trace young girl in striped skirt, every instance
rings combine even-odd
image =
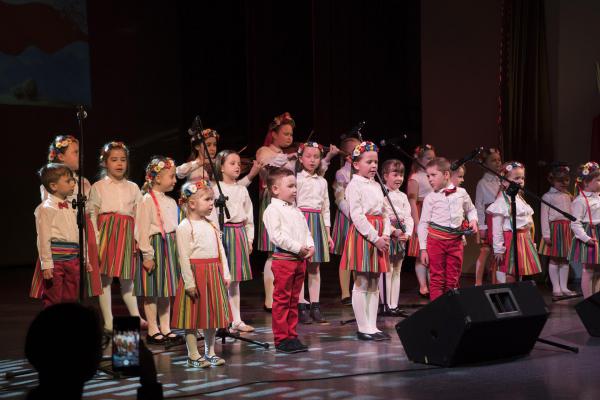
[[[416,231],[419,221],[420,214],[425,196],[433,191],[430,185],[425,170],[420,166],[426,166],[429,161],[433,160],[436,156],[434,147],[428,144],[417,146],[414,152],[414,160],[411,167],[411,173],[409,176],[407,184],[407,195],[411,208],[411,213],[414,223],[414,227],[406,256],[415,257],[415,271],[419,284],[419,294],[424,297],[429,297],[429,291],[427,283],[427,268],[420,262],[420,254],[419,243]]]
[[[595,162],[591,161],[579,167],[577,181],[578,195],[573,201],[571,211],[577,220],[570,223],[574,235],[569,260],[583,264],[581,283],[584,298],[590,297],[594,292],[593,281],[598,279],[600,260],[599,240],[600,236],[600,166]]]
[[[569,265],[567,258],[570,252],[572,237],[569,220],[561,214],[550,208],[542,202],[540,220],[542,237],[539,248],[539,254],[549,257],[549,274],[552,285],[552,292],[553,298],[560,298],[566,296],[573,296],[577,293],[568,289]],[[560,164],[554,164],[548,175],[548,180],[552,186],[541,198],[564,212],[571,212],[572,195],[569,193],[570,171],[568,166]]]
[[[339,268],[355,271],[356,275],[352,296],[352,305],[358,327],[357,337],[361,340],[381,340],[390,339],[389,335],[379,330],[376,325],[379,301],[378,284],[380,273],[388,271],[387,263],[391,228],[389,218],[384,206],[384,196],[380,186],[374,179],[378,166],[378,148],[371,142],[361,142],[352,152],[352,165],[354,174],[346,189],[346,199],[349,205],[351,224]]]
[[[97,236],[100,267],[102,277],[103,293],[98,297],[104,321],[104,329],[112,333],[111,285],[114,277],[119,278],[123,300],[131,316],[140,316],[137,301],[133,293],[134,285],[133,279],[136,275],[138,260],[134,236],[136,208],[142,197],[139,187],[134,183],[127,180],[129,160],[129,150],[123,142],[110,142],[102,147],[100,158],[101,179],[92,186],[90,193],[88,211]],[[146,321],[142,320],[142,325],[146,326]]]
[[[241,168],[240,156],[236,152],[229,150],[222,150],[216,158],[216,176],[220,183],[221,188],[227,199],[226,203],[230,217],[224,216],[223,237],[223,243],[231,277],[231,282],[228,289],[229,301],[233,319],[231,329],[240,332],[250,332],[255,331],[253,327],[244,323],[240,314],[240,282],[252,280],[252,272],[249,257],[252,251],[252,245],[254,238],[253,206],[247,188],[236,181],[240,174]],[[212,212],[210,218],[213,223],[218,227],[218,211],[215,207]],[[215,197],[219,195],[218,188],[214,184],[213,189]]]
[[[337,209],[332,230],[332,238],[334,245],[332,253],[341,256],[343,252],[346,238],[350,225],[349,211],[348,204],[345,198],[345,190],[351,179],[351,154],[353,150],[360,142],[356,137],[347,137],[340,144],[341,152],[345,157],[345,164],[336,172],[333,187]],[[351,301],[349,289],[351,272],[348,270],[339,268],[339,277],[341,292],[341,303],[344,305],[351,305]]]
[[[508,183],[502,181],[501,190],[496,199],[487,209],[487,213],[492,214],[493,244],[494,255],[498,263],[499,269],[496,275],[499,283],[514,282],[515,268],[513,254],[514,249],[518,252],[519,272],[520,277],[541,273],[541,264],[532,239],[533,220],[532,216],[534,212],[519,193],[516,198],[516,247],[513,247],[514,230],[512,226],[511,213],[511,201],[509,196],[505,191],[508,187]],[[525,169],[522,163],[514,161],[503,163],[500,173],[508,179],[518,184],[522,187],[525,183]]]
[[[187,183],[182,187],[180,202],[187,216],[179,225],[176,232],[177,246],[181,275],[178,285],[171,325],[176,328],[184,329],[188,353],[187,366],[201,368],[224,365],[226,361],[216,355],[214,349],[217,328],[228,328],[231,318],[226,289],[230,282],[230,275],[228,263],[218,228],[208,219],[214,207],[214,196],[209,181],[199,180],[194,183]],[[199,328],[204,330],[205,351],[203,356],[198,352],[196,332]]]
[[[323,146],[315,142],[308,142],[300,145],[298,149],[298,163],[301,169],[296,176],[297,191],[296,204],[305,217],[315,245],[315,251],[312,257],[307,260],[308,287],[310,303],[310,313],[307,309],[307,302],[304,295],[304,282],[299,297],[299,319],[301,323],[311,323],[311,319],[322,324],[327,322],[321,315],[319,299],[320,295],[320,264],[329,262],[330,258],[329,251],[334,247],[330,232],[330,216],[328,186],[327,181],[317,173],[323,156]]]
[[[175,296],[178,281],[179,273],[175,233],[178,223],[178,208],[176,202],[165,193],[172,191],[176,183],[175,168],[173,160],[167,157],[159,156],[153,156],[146,168],[145,183],[143,189],[144,195],[136,210],[136,218],[135,235],[143,261],[136,278],[136,295],[143,297],[144,309],[148,324],[147,344],[161,344],[167,341],[176,341],[179,337],[170,331],[170,298]]]

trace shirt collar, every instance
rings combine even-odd
[[[371,182],[372,180],[370,179],[357,174],[354,174],[352,179],[355,179],[361,182]]]
[[[317,173],[311,174],[306,171],[307,170],[303,170],[298,173],[304,177],[311,178],[317,178],[320,176]]]
[[[497,182],[499,178],[493,174],[489,172],[485,172],[483,177],[486,181],[491,182]]]
[[[52,201],[53,204],[55,204],[61,203],[68,200],[63,200],[53,194],[48,193],[48,199]]]
[[[107,175],[104,178],[105,181],[107,181],[107,183],[120,184],[121,184],[127,179],[125,178],[121,179],[123,180],[116,180]]]
[[[451,190],[457,188],[451,183],[450,183],[445,187],[436,192],[437,193],[442,193],[447,189]]]
[[[271,203],[276,205],[279,206],[288,207],[292,207],[292,204],[288,203],[287,202],[277,198],[273,197],[271,200]]]

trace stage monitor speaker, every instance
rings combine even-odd
[[[600,292],[599,292],[580,302],[575,307],[576,311],[589,334],[594,337],[600,337]]]
[[[446,293],[395,326],[408,358],[415,362],[449,367],[454,365],[475,363],[526,355],[531,351],[548,318],[549,311],[533,280],[516,283],[455,289]]]

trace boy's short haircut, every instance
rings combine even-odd
[[[269,169],[268,174],[266,179],[267,181],[267,186],[268,190],[272,192],[272,188],[277,182],[279,180],[288,176],[292,176],[295,174],[290,170],[286,168],[278,167],[276,168]]]
[[[63,164],[57,163],[49,163],[41,168],[38,173],[41,179],[42,184],[48,193],[54,194],[54,191],[50,187],[50,183],[57,183],[62,176],[66,176],[73,177],[73,173],[70,168]]]
[[[442,157],[436,157],[427,163],[426,168],[435,167],[440,171],[443,172],[450,172],[450,168],[451,164],[446,158]]]

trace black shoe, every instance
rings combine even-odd
[[[407,318],[409,315],[409,313],[403,309],[397,307],[391,310],[390,310],[393,316]]]
[[[305,324],[312,324],[312,322],[307,304],[299,303],[298,305],[299,321],[300,323]]]
[[[265,306],[267,305],[263,305],[263,307],[264,311],[268,313],[272,313],[272,308],[269,308]]]
[[[375,339],[376,341],[378,336],[381,340],[391,340],[391,336],[385,332],[377,332],[373,335],[377,338]]]
[[[277,345],[275,346],[276,350],[276,352],[286,353],[287,354],[291,354],[296,352],[296,350],[294,350],[290,340],[289,339],[285,339]]]
[[[147,344],[158,345],[164,344],[167,342],[167,338],[161,333],[159,332],[151,336],[147,336],[146,341]],[[160,338],[157,337],[161,336],[160,337]]]
[[[383,340],[380,338],[375,336],[377,335],[373,334],[370,334],[359,332],[357,332],[357,337],[359,340],[368,341]]]
[[[320,309],[320,304],[317,302],[313,303],[311,303],[310,308],[310,316],[316,323],[323,324],[327,324],[328,322],[322,317]]]
[[[345,306],[351,306],[352,304],[352,302],[351,297],[346,297],[342,299],[341,300],[341,304]]]
[[[289,339],[290,345],[292,348],[297,350],[297,352],[304,352],[308,351],[308,346],[302,343],[298,338],[293,338],[295,339]]]

